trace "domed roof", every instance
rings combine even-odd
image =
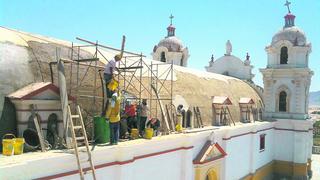
[[[183,44],[181,40],[175,36],[169,36],[162,40],[158,43],[158,47],[165,47],[171,52],[180,52],[183,48]]]
[[[302,46],[304,46],[305,45],[307,40],[306,39],[305,33],[299,28],[297,26],[294,26],[290,27],[286,27],[281,30],[274,35],[272,39],[272,44],[278,43],[277,42],[282,40],[286,40],[290,41],[293,45]]]

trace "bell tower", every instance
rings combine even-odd
[[[266,69],[259,69],[263,75],[264,88],[265,118],[270,119],[275,118],[304,120],[307,118],[308,106],[309,90],[311,79],[313,72],[308,68],[309,55],[311,52],[311,44],[307,42],[306,36],[302,30],[295,25],[295,16],[291,12],[289,7],[290,1],[285,4],[288,8],[288,14],[284,17],[285,21],[285,24],[282,30],[281,30],[273,36],[271,44],[265,48],[268,56],[268,61]]]
[[[263,120],[273,121],[274,125],[274,153],[275,179],[287,178],[292,179],[306,179],[311,176],[311,172],[312,136],[313,136],[312,129],[313,122],[308,117],[308,104],[310,82],[313,74],[308,65],[309,61],[309,55],[311,52],[311,44],[307,42],[306,36],[302,30],[295,25],[295,17],[290,10],[290,2],[286,1],[285,5],[288,9],[288,13],[284,16],[285,22],[283,28],[273,36],[271,44],[265,48],[268,60],[266,68],[260,70],[263,76],[264,89],[263,96],[265,107],[263,114]],[[292,171],[287,171],[283,169],[289,169]]]
[[[187,67],[188,59],[190,55],[189,54],[188,48],[184,46],[181,40],[175,35],[175,31],[176,29],[172,22],[174,17],[172,14],[169,18],[170,18],[170,24],[167,28],[167,36],[158,43],[158,45],[155,45],[151,54],[154,60],[160,61],[165,63],[177,65],[185,67]]]

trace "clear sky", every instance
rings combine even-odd
[[[169,17],[171,13],[175,16],[173,23],[176,27],[176,34],[189,49],[190,55],[188,67],[204,70],[213,52],[216,59],[222,56],[225,52],[225,44],[228,39],[232,42],[234,55],[244,59],[247,51],[249,52],[254,69],[252,73],[256,74],[254,80],[258,85],[263,85],[259,69],[266,66],[267,58],[265,48],[271,41],[272,37],[284,24],[283,16],[288,12],[284,6],[285,0],[199,0],[195,1],[179,0],[161,0],[157,1],[147,0],[79,0],[75,1],[69,0],[30,0],[26,1],[16,0],[0,0],[0,25],[7,27],[76,42],[75,37],[80,37],[112,46],[120,48],[122,34],[127,36],[126,50],[142,53],[150,57],[153,48],[160,40],[166,36],[166,28],[169,24]],[[312,44],[313,50],[310,56],[310,67],[315,73],[312,79],[311,91],[320,91],[320,67],[319,63],[320,57],[320,0],[292,0],[291,10],[296,16],[296,25],[305,31],[308,39]]]

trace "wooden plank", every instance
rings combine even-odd
[[[36,105],[32,104],[31,105],[32,114],[34,122],[38,136],[40,144],[41,150],[43,152],[47,151],[46,150],[45,143],[44,144],[44,139],[41,128],[39,124],[38,117],[35,113],[35,106]]]
[[[169,132],[170,130],[169,124],[164,110],[164,108],[162,102],[160,99],[160,98],[159,94],[158,94],[156,89],[152,83],[151,86],[153,90],[154,91],[157,98],[158,102],[159,103],[162,116],[162,117],[165,122],[166,127]]]

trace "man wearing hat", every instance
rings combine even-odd
[[[113,75],[116,69],[117,63],[118,62],[121,60],[122,56],[123,55],[119,54],[115,56],[114,55],[114,59],[112,59],[105,65],[104,74],[105,83],[106,91],[107,102],[106,103],[104,112],[102,112],[102,115],[104,115],[107,110],[109,104],[109,100],[114,92],[108,88],[108,86],[112,80],[113,79]]]
[[[107,87],[109,87],[108,86],[111,81],[113,77],[114,71],[116,70],[117,62],[121,60],[121,58],[122,58],[120,54],[117,55],[113,58],[115,59],[110,60],[105,66],[104,72],[104,76],[106,87]],[[107,96],[108,98],[112,98],[111,97],[113,93],[114,92],[112,92],[107,88]]]

